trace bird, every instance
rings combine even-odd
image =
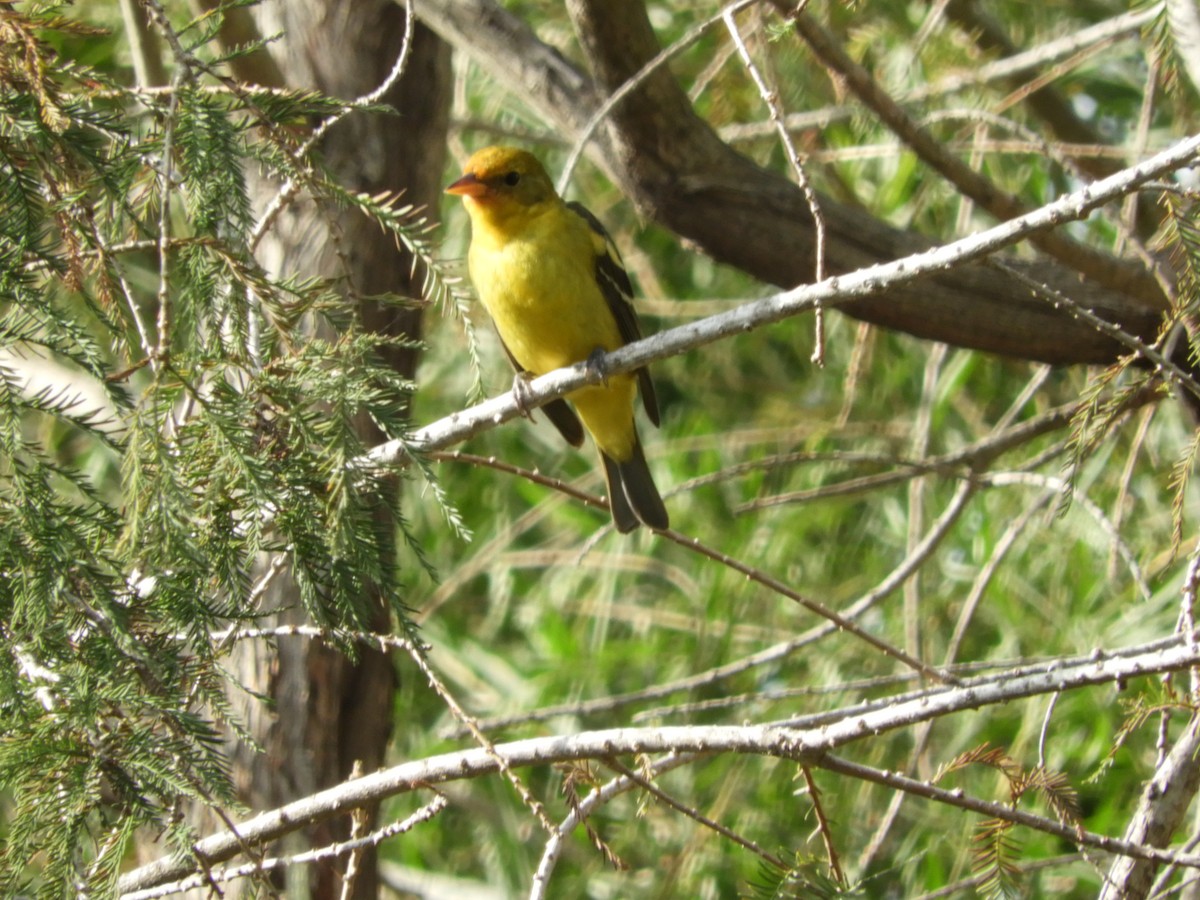
[[[466,162],[463,175],[445,188],[448,193],[461,196],[472,225],[467,269],[476,292],[492,320],[516,374],[513,388],[520,404],[524,380],[581,362],[600,368],[602,355],[641,338],[630,280],[614,243],[598,219],[580,203],[563,201],[538,158],[526,151],[506,145],[480,148]],[[657,427],[660,421],[657,398],[647,367],[612,376],[544,404],[545,415],[571,445],[581,447],[586,429],[600,453],[613,520],[618,533],[630,533],[642,524],[659,531],[669,529],[669,516],[649,469],[635,423],[635,402],[639,392],[648,418]]]

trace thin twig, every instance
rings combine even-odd
[[[939,682],[953,684],[958,680],[952,675],[931,666],[914,656],[872,634],[856,624],[851,617],[838,613],[824,604],[806,597],[773,577],[691,537],[671,529],[658,534],[681,546],[724,565],[827,620],[832,630],[844,631],[867,643],[884,654]],[[957,511],[972,492],[965,482],[952,504]],[[931,546],[923,544],[922,551],[931,551]]]
[[[958,191],[971,198],[997,220],[1008,220],[1028,213],[1028,207],[1016,196],[1006,192],[951,154],[910,116],[875,80],[863,66],[852,59],[830,34],[809,15],[802,14],[791,18],[794,29],[825,64],[833,69],[860,101],[876,114],[919,158],[949,181]],[[1053,231],[1031,235],[1031,242],[1058,260],[1103,284],[1149,300],[1158,296],[1159,289],[1153,273],[1132,269],[1126,264]],[[778,7],[784,7],[784,0],[771,0]]]
[[[361,843],[349,852],[345,865],[340,892],[340,900],[350,900],[354,897],[355,887],[361,868],[362,859],[366,846]],[[361,807],[352,811],[350,815],[351,822],[350,841],[355,842],[362,841],[366,833],[368,822],[366,811]],[[361,760],[355,760],[349,778],[361,777],[362,771]]]
[[[1091,498],[1077,494],[1074,498],[1089,513],[1113,543],[1124,560],[1132,580],[1146,601],[1151,600],[1152,592],[1134,552],[1127,544],[1105,512]],[[1069,488],[1067,482],[1057,477],[1031,472],[993,472],[979,474],[977,479],[986,484],[996,486],[1006,486],[1018,484],[1038,486],[1061,494]]]
[[[1187,390],[1195,396],[1200,397],[1200,385],[1192,374],[1165,356],[1163,352],[1114,325],[1059,291],[1025,274],[1021,271],[999,260],[993,259],[990,264],[1029,287],[1038,295],[1050,301],[1052,305],[1087,323],[1130,349],[1138,356],[1154,364],[1156,372],[1168,380]]]
[[[516,773],[508,761],[497,749],[494,743],[480,730],[473,717],[465,711],[431,667],[424,649],[410,641],[406,641],[403,646],[425,676],[431,687],[459,722],[463,724],[486,753],[495,760],[498,769],[514,787],[525,806],[530,809],[548,834],[555,833],[555,825],[550,821],[544,805],[532,793]]]
[[[947,345],[939,343],[932,347],[926,358],[922,381],[921,394],[916,416],[912,426],[910,453],[918,459],[927,455],[932,435],[933,412],[936,401],[939,376],[948,353]],[[911,653],[921,653],[921,573],[918,569],[903,585],[903,617],[906,649]],[[925,525],[925,503],[929,479],[915,478],[908,482],[907,493],[906,554],[912,554],[920,542]]]
[[[596,130],[618,104],[641,85],[647,78],[678,54],[701,38],[708,29],[719,23],[727,12],[736,12],[759,0],[735,0],[717,13],[691,27],[676,41],[658,53],[602,103],[598,107],[576,136],[574,145],[560,173],[557,188],[559,194],[564,194],[579,160]]]
[[[818,822],[818,829],[822,839],[830,869],[836,881],[844,885],[848,883],[833,842],[831,826],[820,801],[820,792],[812,775],[810,767],[801,765],[800,771],[806,785],[808,795],[812,803],[814,812]]]
[[[788,864],[756,843],[689,806],[676,800],[648,779],[630,769],[614,757],[603,759],[605,765],[627,778],[666,805],[755,854],[776,867],[785,870],[789,868]]]
[[[1045,770],[1047,766],[1045,749],[1050,725],[1052,719],[1053,713],[1061,694],[1055,693],[1050,696],[1043,719],[1039,735],[1038,746],[1038,767]]]
[[[120,894],[121,900],[152,900],[204,886],[210,886],[272,870],[293,868],[299,865],[316,862],[358,852],[368,847],[377,846],[387,839],[406,832],[438,815],[448,804],[446,797],[438,792],[431,801],[402,821],[389,824],[363,836],[285,857],[274,857],[232,868],[225,868],[211,872],[211,880],[200,876],[194,876],[148,889]]]
[[[727,8],[722,14],[722,18],[741,59],[768,110],[770,119],[775,127],[814,221],[815,244],[814,281],[825,279],[827,230],[818,198],[808,178],[799,152],[785,124],[785,116],[779,102],[778,92],[769,87],[764,76],[755,63],[739,31],[733,8]],[[824,309],[818,304],[814,310],[814,349],[810,360],[819,367],[824,367]],[[803,0],[795,13],[801,14],[808,1]]]
[[[1193,868],[1200,868],[1200,859],[1193,854],[1173,852],[1118,838],[1114,838],[1066,825],[1054,819],[1022,811],[1009,804],[983,800],[969,796],[960,789],[947,789],[906,776],[853,762],[825,753],[813,762],[814,766],[854,778],[898,790],[936,802],[1027,827],[1059,838],[1073,844],[1100,849],[1127,858],[1158,863],[1171,862]]]
[[[988,558],[977,574],[963,603],[948,645],[944,664],[949,665],[955,660],[966,636],[969,625],[986,591],[1004,558],[1035,517],[1042,513],[1046,505],[1058,495],[1056,491],[1048,490],[1025,506],[1021,513],[1007,527],[989,554]]]
[[[1176,627],[1177,633],[1181,633],[1191,648],[1200,649],[1197,643],[1195,614],[1197,598],[1197,587],[1200,583],[1200,543],[1198,543],[1190,555],[1184,579],[1183,589],[1180,596],[1180,612]],[[1190,672],[1190,691],[1193,702],[1200,700],[1200,674],[1193,668]]]
[[[961,75],[950,76],[900,95],[898,99],[907,106],[914,106],[949,95],[984,87],[995,82],[1022,76],[1026,73],[1054,66],[1069,58],[1076,66],[1122,40],[1136,41],[1139,37],[1141,29],[1161,12],[1162,4],[1157,3],[1150,7],[1120,14],[1109,19],[1013,55],[970,68]],[[842,104],[789,115],[785,121],[790,131],[801,131],[826,127],[830,124],[851,119],[854,114],[853,106]],[[722,138],[733,141],[760,138],[772,134],[773,126],[760,123],[748,123],[721,128]],[[1117,148],[1106,148],[1111,151],[1125,153]]]

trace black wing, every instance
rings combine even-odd
[[[557,398],[544,404],[541,408],[547,417],[569,444],[576,447],[582,446],[584,439],[584,431],[581,421],[563,398]],[[502,340],[500,342],[515,371],[519,374],[525,374],[526,370],[521,367]]]
[[[580,203],[572,201],[565,204],[586,222],[592,231],[596,254],[595,277],[614,317],[624,343],[631,343],[642,338],[633,303],[633,289],[617,248],[600,221]],[[656,395],[647,366],[635,370],[647,416],[655,426],[659,426],[660,418]]]

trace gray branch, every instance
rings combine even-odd
[[[1184,669],[1200,663],[1200,653],[1181,638],[1172,643],[1143,651],[1107,655],[1098,651],[1089,659],[1063,664],[1053,663],[1038,671],[1024,671],[1002,679],[979,679],[953,686],[937,686],[906,700],[809,728],[791,728],[778,724],[621,728],[500,743],[489,749],[478,747],[408,762],[357,778],[242,822],[235,832],[222,832],[202,839],[193,846],[193,855],[207,866],[227,861],[249,846],[267,843],[315,822],[397,795],[444,783],[492,774],[499,770],[499,757],[513,768],[633,754],[682,753],[708,754],[733,753],[771,756],[819,766],[828,751],[888,732],[957,713],[1011,702],[1019,699],[1103,684],[1124,683],[1133,678]],[[122,894],[148,888],[191,874],[197,861],[167,857],[123,875],[118,886]],[[1153,850],[1133,843],[1072,830],[1079,842],[1143,858],[1200,866],[1200,856],[1182,856]],[[966,808],[1001,808],[1006,805],[971,801]],[[1036,820],[1025,813],[1020,824],[1031,824]]]

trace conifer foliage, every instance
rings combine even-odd
[[[206,42],[213,24],[202,19],[178,31],[175,80],[167,90],[135,92],[74,61],[61,48],[96,32],[49,6],[0,10],[0,723],[0,794],[9,805],[0,842],[0,894],[108,892],[135,828],[163,829],[175,849],[187,848],[189,834],[177,812],[181,800],[233,804],[218,727],[238,728],[229,713],[221,636],[255,616],[266,583],[287,562],[310,619],[331,630],[366,626],[366,583],[394,598],[400,564],[392,548],[395,528],[403,528],[394,479],[353,464],[362,452],[352,423],[368,415],[391,437],[399,437],[410,386],[376,358],[380,339],[362,332],[337,282],[281,280],[264,272],[251,253],[261,235],[243,175],[251,165],[303,189],[305,202],[357,205],[423,255],[423,224],[392,198],[360,198],[328,180],[304,147],[308,125],[341,109],[314,93],[244,90],[216,75]]]

